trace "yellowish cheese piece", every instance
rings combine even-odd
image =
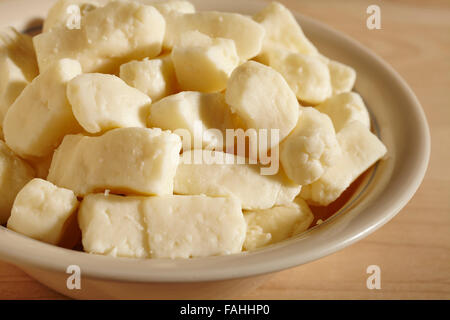
[[[203,196],[168,196],[164,197],[150,197],[143,203],[144,218],[147,229],[150,252],[153,258],[185,258],[202,257],[237,253],[241,252],[246,232],[246,226],[239,200],[232,198],[214,198]]]
[[[81,63],[83,72],[91,72],[114,73],[118,71],[120,65],[131,60],[138,60],[147,57],[151,58],[157,56],[161,51],[165,30],[165,21],[159,11],[153,7],[133,2],[113,1],[102,7],[88,12],[82,20],[80,29],[56,28],[36,36],[33,39],[40,71],[45,70],[53,61],[63,58],[72,58],[77,60]]]
[[[170,15],[166,17],[167,27],[164,43],[164,49],[170,50],[185,37],[185,33],[195,31],[205,34],[213,38],[224,38],[234,40],[238,56],[239,56],[241,61],[245,61],[254,57],[261,51],[263,39],[265,33],[264,28],[250,18],[236,13],[230,13],[210,11],[205,11],[188,14],[182,14]]]
[[[218,197],[222,196],[238,198],[241,202],[243,209],[249,210],[270,208],[278,204],[283,204],[293,200],[300,190],[300,186],[292,183],[287,183],[287,179],[281,171],[275,175],[261,175],[260,168],[258,165],[252,165],[244,158],[230,154],[216,151],[214,152],[207,150],[195,150],[182,153],[181,162],[176,173],[174,185],[174,193],[186,195],[199,195],[204,194],[209,196]]]
[[[141,61],[132,61],[120,66],[120,78],[124,80],[129,85],[139,90],[151,98],[153,102],[155,102],[165,97],[176,93],[178,89],[178,84],[172,60],[170,55],[166,55],[153,59],[145,59]]]
[[[181,140],[179,136],[159,129],[135,128],[122,128],[109,131],[99,137],[90,137],[79,135],[69,135],[65,137],[59,148],[55,151],[49,173],[48,180],[56,185],[73,190],[77,196],[83,196],[90,193],[108,190],[114,193],[153,195],[161,195],[172,194],[174,178],[179,161],[179,153],[181,149]]]
[[[337,135],[338,141],[342,150],[342,155],[318,180],[311,184],[303,187],[301,197],[311,203],[326,206],[338,198],[350,185],[354,180],[386,154],[387,150],[383,143],[364,125],[358,121],[353,121],[342,129]]]
[[[277,72],[271,68],[259,63],[252,61],[248,61],[235,69],[232,74],[228,82],[226,93],[226,102],[244,123],[246,129],[279,129],[279,141],[271,140],[268,145],[268,149],[276,145],[286,137],[296,126],[299,114],[299,104],[294,94],[282,76]]]
[[[0,224],[6,223],[10,215],[14,200],[17,194],[35,175],[33,168],[28,163],[21,159],[12,152],[4,142],[0,140],[0,215]]]
[[[73,114],[82,127],[89,133],[97,133],[116,128],[133,127],[140,127],[145,128],[151,100],[148,96],[136,89],[127,85],[122,79],[113,75],[103,74],[83,74],[76,77],[69,82],[67,86],[67,97],[72,107]]]
[[[338,143],[333,125],[329,117],[310,107],[303,108],[296,127],[290,135],[283,142],[280,147],[280,158],[281,164],[287,175],[291,180],[301,185],[306,185],[311,183],[320,178],[329,167],[331,167],[340,155],[340,148]]]
[[[331,59],[328,63],[329,72],[330,72],[331,83],[333,90],[333,96],[344,92],[349,92],[353,89],[356,79],[356,71],[352,68],[346,65]]]
[[[84,199],[81,205],[79,213],[79,222],[82,233],[83,250],[92,253],[123,257],[144,258],[188,258],[237,253],[241,251],[245,237],[246,225],[239,202],[232,198],[212,198],[204,196],[173,196],[151,197],[122,197],[113,195],[91,194]]]
[[[148,258],[149,254],[148,245],[146,239],[146,233],[141,212],[142,198],[136,197],[125,197],[112,195],[98,194],[90,194],[85,197],[81,203],[78,215],[78,221],[82,234],[82,241],[83,247],[86,252],[97,254],[108,255],[115,257],[140,258]]]
[[[275,48],[291,52],[304,54],[307,55],[317,55],[318,51],[311,42],[307,39],[292,13],[284,6],[278,2],[273,2],[268,5],[260,12],[252,18],[264,27],[266,33],[263,44],[261,55],[263,55]]]
[[[139,0],[145,4],[153,5],[157,9],[159,10],[161,14],[165,17],[171,14],[183,14],[192,13],[196,12],[195,7],[191,2],[183,0],[170,0],[161,2],[157,2],[145,0]]]
[[[20,33],[12,27],[8,27],[0,30],[0,115],[0,126],[1,128],[5,115],[9,108],[23,90],[38,74],[38,70],[36,58],[31,37]]]
[[[151,105],[150,114],[148,121],[148,126],[161,128],[165,130],[170,130],[176,133],[180,129],[185,129],[189,133],[190,139],[189,143],[191,148],[201,149],[202,148],[217,149],[222,150],[225,144],[224,139],[226,136],[225,129],[231,129],[235,126],[232,113],[225,101],[224,95],[220,93],[203,93],[190,91],[186,91],[165,98]],[[182,141],[186,147],[186,141]]]
[[[48,181],[36,178],[27,183],[18,194],[15,200],[7,226],[10,229],[34,239],[57,245],[62,242],[68,225],[67,224],[75,213],[79,203],[74,193],[70,190],[57,187]]]
[[[335,95],[316,107],[317,110],[328,115],[332,121],[337,133],[351,122],[356,120],[361,122],[370,130],[370,117],[367,109],[360,95],[354,92],[345,92]]]
[[[74,19],[79,19],[85,16],[89,12],[99,7],[102,7],[113,0],[57,0],[54,4],[50,9],[45,20],[43,24],[43,32],[47,32],[52,29],[61,27],[66,28],[77,21]]]
[[[104,6],[114,0],[58,0],[50,9],[43,24],[43,32],[47,32],[52,29],[69,26],[75,23],[76,19],[83,18],[88,13],[93,10]],[[195,9],[194,5],[188,1],[180,0],[172,0],[161,2],[157,2],[149,0],[132,0],[130,1],[153,6],[164,16],[176,13],[194,13]]]
[[[297,53],[289,53],[280,51],[276,51],[273,56],[269,59],[269,65],[279,72],[283,75],[290,87],[296,95],[299,100],[309,105],[315,105],[324,101],[332,95],[332,88],[330,74],[328,67],[320,58]]]
[[[220,38],[211,38],[195,31],[194,35],[186,33],[187,39],[183,39],[180,43],[174,46],[171,54],[178,82],[182,90],[186,91],[217,92],[224,90],[227,85],[227,81],[231,73],[239,64],[239,59],[234,41],[230,39]],[[193,41],[185,41],[188,39]]]
[[[247,232],[244,247],[245,250],[252,250],[282,241],[301,233],[307,230],[313,221],[314,217],[309,207],[303,199],[298,198],[290,204],[283,206],[277,206],[269,209],[244,212],[244,216],[247,224]]]
[[[9,109],[4,120],[3,127],[6,142],[11,149],[22,157],[44,157],[50,154],[60,143],[65,135],[71,133],[80,132],[81,128],[74,117],[70,106],[67,100],[66,93],[67,82],[81,73],[81,69],[80,65],[77,61],[69,59],[63,59],[56,62],[49,68],[37,77],[27,86]]]

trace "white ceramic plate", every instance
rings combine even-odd
[[[0,258],[17,265],[45,284],[67,295],[85,298],[119,298],[222,297],[225,291],[232,295],[236,291],[251,287],[244,278],[273,272],[303,264],[330,254],[347,246],[375,231],[398,213],[411,198],[421,183],[427,167],[430,151],[430,136],[425,116],[417,99],[405,82],[392,68],[372,52],[348,37],[313,19],[296,14],[306,34],[324,55],[354,67],[357,72],[356,90],[360,93],[366,102],[379,135],[389,150],[387,159],[380,163],[370,178],[366,180],[362,189],[340,213],[320,226],[312,229],[296,238],[253,252],[234,255],[187,260],[137,260],[99,256],[63,249],[33,240],[0,227]],[[44,16],[52,2],[48,0],[0,0],[0,24],[16,26],[22,30],[39,24],[39,19]],[[223,1],[215,0],[193,0],[198,10],[208,9],[252,14],[264,7],[265,2],[255,0]],[[86,280],[83,292],[68,291],[65,287],[66,267],[72,264],[79,265]]]

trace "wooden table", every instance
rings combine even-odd
[[[258,289],[240,298],[253,299],[450,299],[450,101],[450,0],[429,0],[365,1],[354,0],[331,1],[319,1],[285,0],[287,7],[325,22],[358,40],[381,56],[398,70],[415,92],[423,105],[431,128],[432,150],[430,165],[424,181],[414,198],[392,221],[370,236],[346,249],[315,262],[279,273]],[[0,299],[59,299],[63,297],[38,283],[13,266],[0,262]],[[378,4],[381,8],[382,30],[368,30],[366,26],[366,8],[371,4]],[[381,269],[381,290],[368,290],[366,286],[366,268],[370,265],[378,265]]]

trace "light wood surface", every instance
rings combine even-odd
[[[450,117],[450,1],[444,0],[351,1],[322,1],[284,0],[285,4],[292,9],[320,20],[353,37],[377,53],[393,66],[406,80],[415,92],[424,107],[431,128],[432,152],[429,169],[422,185],[412,200],[393,220],[370,236],[346,249],[312,263],[279,273],[254,292],[235,298],[254,299],[450,299]],[[0,262],[0,299],[59,299],[63,297],[40,284],[12,265]],[[381,8],[382,30],[371,30],[366,29],[366,8],[371,4],[378,4]],[[381,269],[381,290],[368,290],[366,286],[366,268],[370,265],[378,265]]]

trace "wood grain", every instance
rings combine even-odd
[[[346,249],[312,263],[278,273],[260,288],[248,294],[235,298],[254,299],[450,299],[450,107],[450,1],[446,0],[348,1],[308,1],[284,0],[285,4],[292,9],[322,21],[358,40],[389,62],[406,80],[415,92],[424,107],[431,128],[432,152],[430,164],[425,180],[413,199],[392,221],[370,236]],[[13,266],[0,262],[0,299],[59,299],[63,297],[38,283]],[[371,4],[377,4],[381,7],[382,30],[367,30],[366,25],[366,7]],[[366,286],[366,268],[370,265],[378,265],[381,269],[381,290],[368,290]]]

